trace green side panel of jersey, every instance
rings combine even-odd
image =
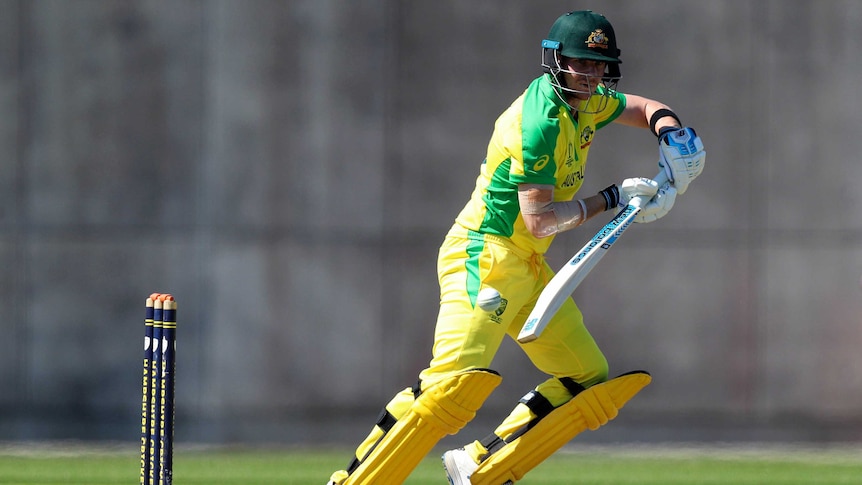
[[[492,175],[490,184],[486,188],[482,198],[486,207],[486,211],[482,225],[482,231],[486,233],[509,237],[513,234],[515,221],[519,215],[520,207],[517,195],[517,184],[511,181],[509,175],[512,160],[508,159],[500,163]]]
[[[522,163],[524,167],[524,179],[515,181],[519,183],[555,184],[557,167],[554,155],[560,133],[559,106],[552,101],[542,87],[547,84],[540,81],[532,83],[524,95],[521,126],[522,126]]]

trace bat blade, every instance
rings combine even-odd
[[[517,338],[518,342],[525,343],[530,342],[538,338],[550,320],[563,303],[574,291],[608,250],[629,226],[640,209],[632,205],[628,205],[610,222],[606,225],[562,268],[555,275],[541,293],[535,306],[528,317]]]
[[[562,268],[557,273],[543,290],[539,297],[535,306],[528,317],[517,338],[518,342],[523,343],[531,342],[537,339],[565,300],[569,297],[622,234],[632,223],[642,207],[647,201],[642,198],[634,198],[630,204],[624,208],[607,224]],[[668,182],[667,175],[662,171],[653,179],[661,186]]]

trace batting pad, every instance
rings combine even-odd
[[[395,424],[358,468],[344,481],[342,485],[395,485],[403,483],[416,466],[444,436],[456,433],[471,420],[487,398],[503,379],[494,370],[476,369],[451,376],[424,390],[404,416]]]
[[[581,392],[569,401],[556,409],[535,424],[532,428],[485,459],[471,476],[470,481],[472,485],[499,485],[508,481],[515,482],[579,434],[587,429],[595,430],[617,416],[619,409],[651,381],[650,375],[642,371],[635,371],[591,387]]]

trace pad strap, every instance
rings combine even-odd
[[[397,418],[385,408],[381,412],[375,424],[382,432],[381,437],[390,431],[393,426],[397,423]],[[364,459],[373,451],[376,446],[376,443],[370,447],[361,460],[357,457],[354,457],[346,469],[347,473],[349,474],[356,470],[361,464]]]
[[[478,441],[486,450],[486,454],[481,458],[483,461],[495,453],[507,444],[505,440],[494,433],[493,433]]]
[[[563,377],[558,379],[563,385],[572,395],[573,397],[578,395],[586,389],[585,387],[570,377]]]
[[[511,434],[508,441],[494,433],[493,433],[478,441],[487,451],[482,460],[486,459],[499,450],[509,442],[513,441],[532,428],[535,424],[553,411],[554,407],[548,399],[537,391],[533,390],[519,400],[519,404],[524,404],[536,417],[524,426]]]
[[[519,402],[525,405],[539,418],[543,417],[553,411],[554,407],[546,397],[534,390],[525,395]]]

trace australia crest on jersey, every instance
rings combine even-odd
[[[581,142],[580,148],[582,149],[590,145],[592,141],[594,135],[594,131],[591,126],[587,126],[581,131],[580,138],[580,144]]]

